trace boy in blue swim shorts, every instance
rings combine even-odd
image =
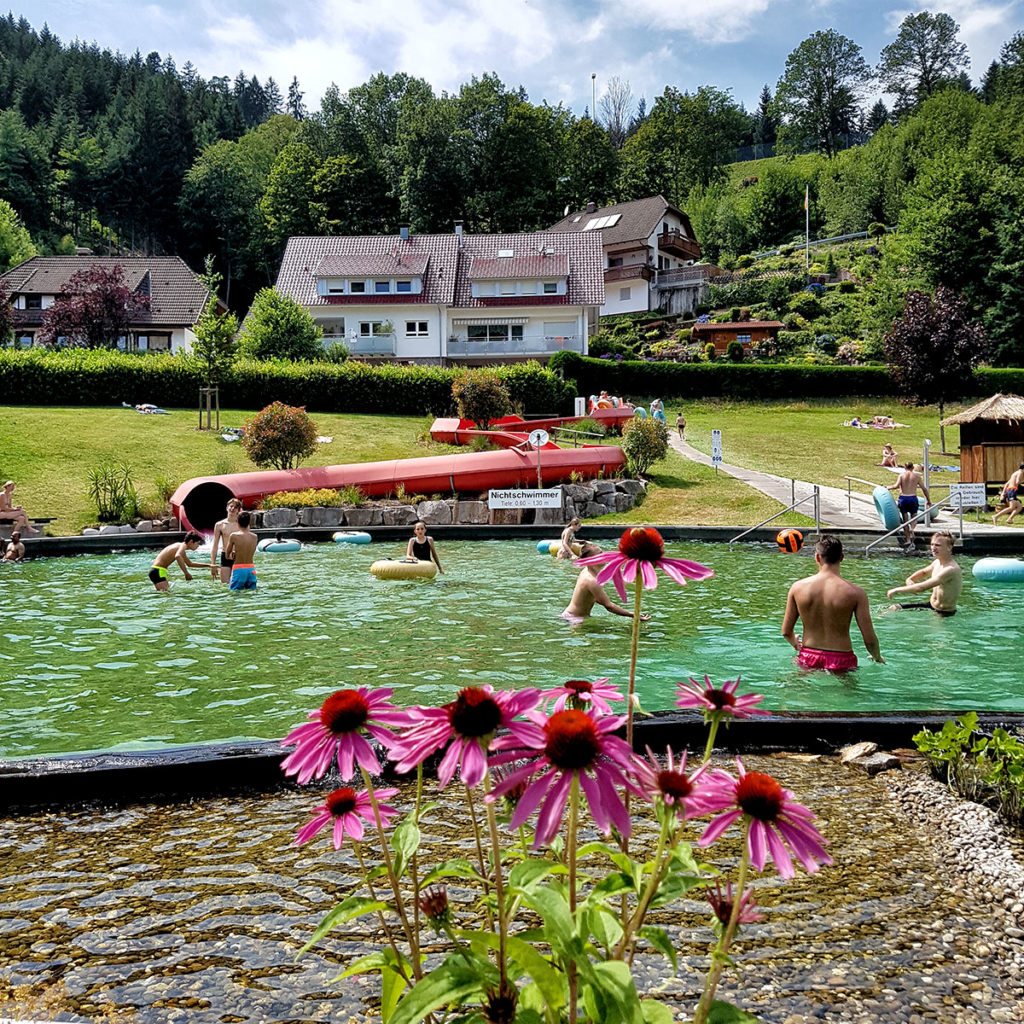
[[[253,561],[258,541],[257,536],[250,530],[251,514],[243,510],[238,516],[237,523],[239,528],[228,537],[225,546],[225,555],[233,564],[229,586],[230,590],[242,590],[257,589],[257,578]]]
[[[895,485],[888,489],[899,491],[898,506],[904,525],[905,542],[908,550],[912,550],[914,545],[914,518],[921,508],[916,493],[919,487],[925,498],[926,502],[930,504],[930,495],[919,473],[914,470],[914,462],[906,463]]]

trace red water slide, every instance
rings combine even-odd
[[[369,497],[382,497],[393,493],[400,485],[409,493],[481,492],[493,488],[536,486],[538,459],[542,483],[549,486],[569,480],[574,471],[585,477],[616,473],[624,463],[622,451],[616,446],[586,446],[567,450],[550,443],[539,452],[524,444],[526,435],[541,422],[554,425],[556,421],[528,421],[514,419],[503,421],[520,429],[484,432],[506,450],[285,470],[263,471],[195,478],[182,483],[170,498],[172,508],[186,529],[210,530],[224,514],[226,503],[232,496],[241,499],[245,507],[255,507],[266,494],[312,488],[342,488],[353,484]],[[435,420],[432,436],[450,436],[449,443],[460,443],[478,433],[460,425],[462,420]]]

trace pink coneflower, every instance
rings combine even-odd
[[[375,824],[374,810],[368,792],[364,790],[357,792],[350,787],[343,787],[333,791],[327,796],[325,804],[316,808],[313,819],[299,829],[293,845],[301,844],[310,840],[333,820],[333,845],[336,850],[340,849],[346,833],[355,841],[361,841],[364,835],[363,821]],[[381,824],[386,827],[399,812],[384,805],[383,801],[399,793],[397,788],[385,788],[375,790]]]
[[[505,744],[523,742],[520,733],[529,723],[515,721],[517,716],[536,707],[540,699],[539,691],[533,688],[511,691],[495,692],[491,686],[463,688],[455,700],[439,708],[418,708],[411,711],[413,722],[393,743],[390,751],[399,773],[408,772],[447,743],[448,747],[438,767],[439,785],[445,787],[459,767],[461,781],[471,789],[480,784],[487,770],[487,752],[494,742],[498,729],[506,729],[510,735],[504,738]]]
[[[342,779],[347,781],[353,777],[356,762],[370,774],[380,774],[381,766],[364,732],[388,747],[395,737],[386,726],[397,726],[409,722],[409,714],[388,702],[394,690],[386,688],[373,691],[366,687],[338,690],[326,699],[320,709],[308,713],[311,721],[294,729],[283,741],[283,745],[297,748],[281,762],[286,775],[296,775],[300,785],[325,774],[335,756]]]
[[[833,863],[824,850],[825,841],[811,823],[816,816],[806,807],[795,802],[793,792],[784,789],[772,776],[758,772],[747,772],[741,760],[737,759],[739,778],[735,779],[722,772],[708,786],[709,811],[728,809],[711,822],[698,842],[699,846],[707,846],[721,836],[732,823],[742,818],[750,821],[748,846],[751,862],[755,868],[762,871],[769,854],[783,878],[792,878],[795,872],[786,844],[809,873],[817,871],[820,865]]]
[[[638,760],[636,766],[637,779],[645,796],[652,800],[661,800],[667,807],[672,807],[679,818],[690,818],[699,816],[713,809],[708,803],[705,788],[718,772],[712,772],[705,778],[711,762],[706,762],[690,775],[686,774],[687,751],[683,752],[677,765],[672,748],[667,748],[664,763],[648,745],[646,760]]]
[[[602,584],[612,579],[621,600],[627,599],[624,583],[633,582],[639,570],[645,590],[657,588],[656,568],[662,568],[677,584],[684,585],[689,580],[703,580],[715,575],[710,568],[689,560],[664,557],[664,540],[656,529],[638,527],[626,531],[620,539],[618,551],[604,553],[576,560],[579,565],[604,564],[597,576],[597,582]]]
[[[583,680],[569,680],[557,689],[542,693],[542,697],[557,696],[552,708],[553,713],[567,708],[586,711],[592,709],[604,714],[612,714],[612,709],[607,701],[622,701],[625,697],[613,686],[609,685],[609,677],[601,677],[592,682]]]
[[[631,834],[630,818],[619,793],[624,789],[643,795],[633,780],[637,762],[627,743],[611,734],[625,722],[625,716],[605,716],[599,720],[580,710],[563,710],[554,713],[544,724],[530,725],[527,747],[506,755],[507,759],[526,759],[526,764],[499,783],[485,799],[493,801],[528,779],[534,778],[521,795],[510,822],[510,828],[518,828],[540,806],[533,846],[547,845],[558,831],[574,778],[578,779],[592,816],[605,835],[609,834],[613,825],[624,836]]]
[[[734,907],[731,882],[727,883],[726,889],[723,894],[719,881],[715,880],[715,893],[708,893],[706,897],[717,919],[724,925],[729,923]],[[765,916],[755,911],[757,906],[752,888],[747,888],[741,898],[737,921],[739,925],[762,922]]]
[[[708,675],[705,674],[703,687],[690,676],[689,684],[678,682],[676,705],[682,708],[699,708],[703,710],[706,719],[712,714],[717,712],[727,717],[736,718],[746,718],[756,715],[769,715],[770,711],[754,708],[765,698],[758,694],[748,694],[737,697],[736,692],[740,679],[725,682],[721,688],[714,687]]]

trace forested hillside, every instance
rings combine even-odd
[[[773,90],[766,84],[756,111],[748,113],[726,90],[708,84],[688,93],[670,85],[649,105],[632,97],[628,83],[612,79],[594,117],[536,101],[490,74],[469,80],[454,94],[436,94],[427,82],[402,73],[380,74],[343,94],[333,87],[309,113],[297,79],[284,97],[276,83],[245,75],[205,79],[156,53],[128,57],[78,42],[69,45],[11,15],[0,21],[0,269],[33,254],[90,246],[95,252],[178,253],[198,268],[210,252],[229,287],[229,304],[242,312],[255,291],[273,280],[283,243],[291,233],[389,233],[405,222],[416,231],[448,231],[457,218],[471,231],[516,231],[547,227],[571,208],[662,193],[689,213],[708,258],[730,265],[741,255],[789,241],[803,228],[805,187],[810,187],[813,235],[865,230],[873,221],[899,227],[894,277],[930,288],[942,282],[962,292],[995,331],[1018,331],[1024,231],[1024,32],[1010,39],[976,88],[966,77],[967,58],[952,18],[925,13],[908,17],[873,69],[855,42],[830,31],[814,32],[791,53]],[[729,167],[741,146],[782,154],[731,173]],[[923,38],[933,44],[923,64],[913,44]],[[869,102],[877,84],[891,102]]]

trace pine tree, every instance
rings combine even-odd
[[[298,121],[302,121],[306,119],[307,115],[307,111],[303,101],[304,93],[300,90],[298,78],[294,76],[289,87],[285,111]]]

